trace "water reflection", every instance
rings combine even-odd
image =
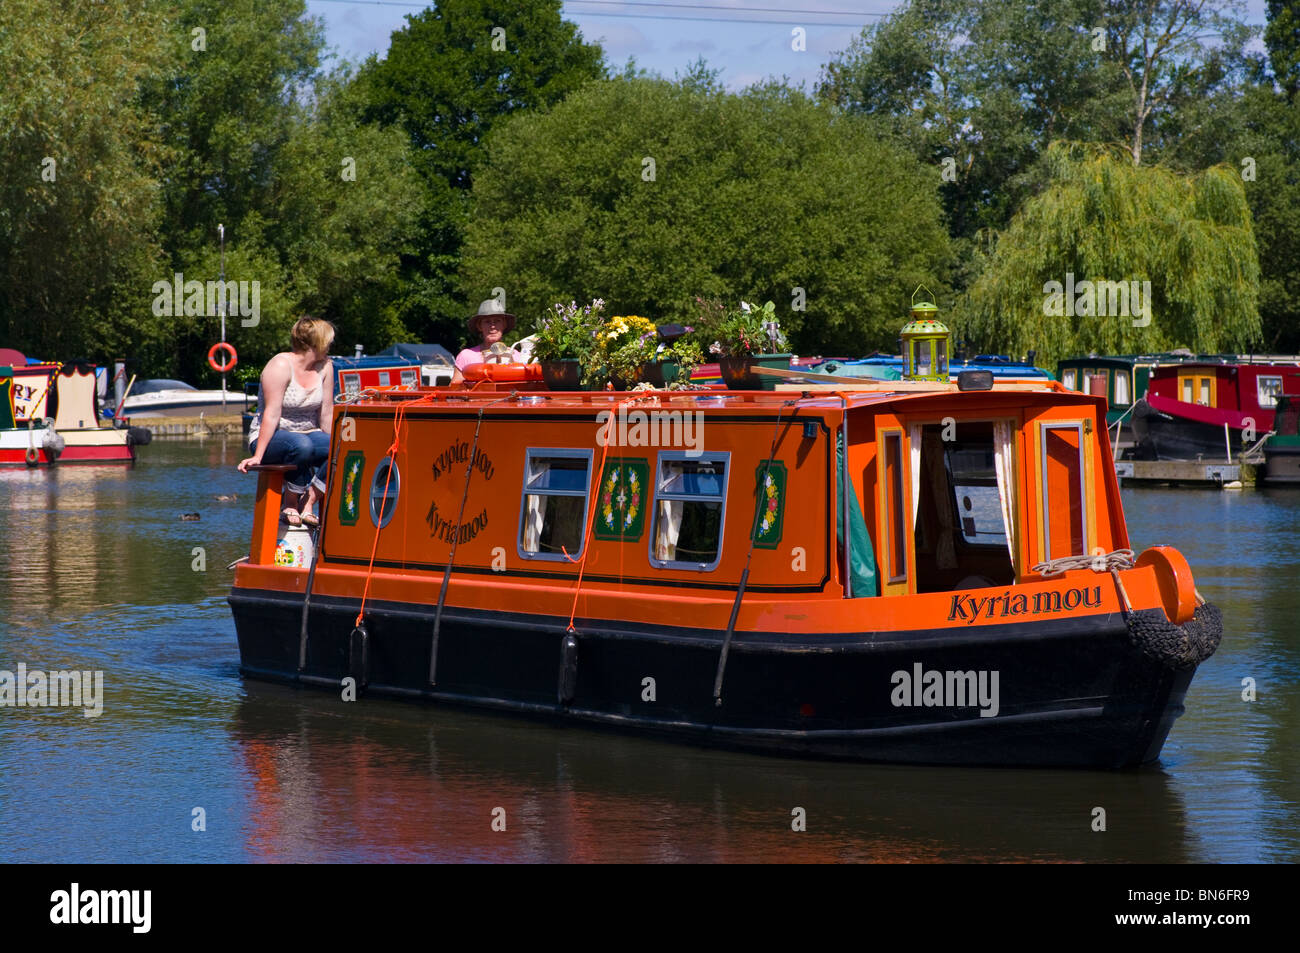
[[[242,681],[228,605],[229,562],[247,552],[254,481],[232,469],[243,452],[236,438],[153,443],[134,467],[0,472],[0,517],[7,553],[0,569],[0,669],[28,665],[105,669],[105,711],[97,720],[66,712],[0,709],[0,849],[23,860],[864,861],[1300,861],[1299,799],[1300,649],[1294,620],[1300,619],[1300,539],[1294,531],[1300,492],[1125,490],[1124,497],[1134,548],[1168,542],[1188,554],[1202,592],[1225,610],[1222,648],[1199,671],[1157,769],[1123,773],[898,767],[813,762],[718,752],[593,730],[372,699],[350,704],[331,694]],[[209,829],[200,836],[189,829],[192,808],[205,807]],[[796,807],[806,810],[806,832],[790,830]],[[495,807],[505,808],[506,831],[491,830]],[[1243,701],[1243,679],[1254,679],[1256,701]],[[1093,831],[1095,808],[1105,809],[1106,831]],[[206,571],[194,570],[194,548],[205,550]],[[180,522],[178,513],[198,511],[201,522]],[[235,505],[213,501],[217,494],[239,494]]]
[[[1187,860],[1183,801],[1163,771],[1119,773],[957,769],[846,765],[734,754],[497,717],[383,702],[352,703],[288,688],[249,684],[232,727],[249,780],[246,848],[258,859],[328,860],[343,857],[431,861],[709,861],[784,862],[1010,861]],[[1107,809],[1107,833],[1091,831],[1093,807]],[[493,809],[505,809],[506,832],[492,831]],[[793,832],[794,808],[806,811],[806,832]]]

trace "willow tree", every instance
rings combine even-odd
[[[1221,165],[1188,177],[1159,166],[1135,166],[1126,151],[1054,142],[1046,156],[1048,187],[1021,207],[1005,231],[988,238],[981,251],[981,271],[954,313],[959,333],[979,349],[1021,354],[1033,349],[1044,366],[1077,353],[1135,353],[1185,346],[1210,352],[1249,347],[1260,339],[1258,257],[1249,209],[1238,172]]]

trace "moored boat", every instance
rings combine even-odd
[[[17,417],[14,397],[15,389],[13,369],[9,366],[0,366],[0,467],[40,467],[53,465],[63,447],[63,442],[43,418],[39,421],[28,419],[21,426]]]
[[[1219,612],[1200,599],[1183,556],[1163,545],[1132,556],[1106,437],[1105,401],[1043,381],[993,381],[981,373],[951,381],[844,382],[834,390],[780,384],[775,391],[552,392],[539,382],[485,383],[363,396],[334,415],[332,477],[316,547],[305,559],[281,546],[279,469],[260,470],[250,556],[237,566],[230,597],[244,675],[362,693],[497,709],[743,749],[880,761],[1125,767],[1157,759],[1197,666],[1218,646]]]
[[[1135,454],[1142,459],[1181,460],[1215,459],[1233,462],[1238,454],[1250,449],[1271,431],[1278,397],[1284,393],[1300,393],[1300,358],[1277,356],[1219,356],[1160,367],[1152,372],[1146,397],[1135,402],[1132,419],[1136,440]]]
[[[182,381],[167,379],[150,379],[136,383],[122,403],[122,414],[129,418],[146,418],[230,414],[243,411],[245,403],[242,394],[218,389],[200,390]]]
[[[1264,482],[1269,485],[1300,485],[1300,397],[1291,393],[1277,396],[1272,432],[1262,446],[1265,460]]]

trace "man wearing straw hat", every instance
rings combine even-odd
[[[456,369],[452,382],[463,380],[463,370],[469,366],[482,363],[524,363],[525,359],[519,351],[502,343],[503,335],[515,327],[515,316],[507,312],[497,299],[491,298],[480,303],[477,313],[469,317],[468,326],[471,334],[477,333],[481,339],[481,344],[463,349],[455,358]]]

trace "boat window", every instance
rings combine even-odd
[[[378,386],[390,386],[390,373],[387,371],[378,371]]]
[[[1077,381],[1077,370],[1074,368],[1068,368],[1063,370],[1062,377],[1062,383],[1068,389],[1075,390]]]
[[[1182,394],[1181,398],[1183,402],[1194,403],[1194,380],[1190,377],[1185,377],[1181,379],[1182,387]]]
[[[360,392],[360,376],[358,372],[342,372],[340,378],[342,383],[343,391],[346,395],[355,396]]]
[[[651,536],[651,563],[660,568],[684,568],[707,571],[716,567],[720,559],[721,544],[729,461],[729,454],[715,454],[691,459],[685,451],[664,451],[659,454],[655,491],[654,526]]]
[[[370,505],[370,517],[377,527],[383,527],[389,522],[395,510],[400,490],[400,474],[397,466],[391,457],[380,462],[376,468],[372,482]]]
[[[402,386],[415,388],[418,384],[419,368],[402,369],[400,374]]]
[[[1213,406],[1212,387],[1213,378],[1205,377],[1199,378],[1199,394],[1197,402],[1204,406]]]
[[[886,497],[887,546],[886,550],[887,562],[886,572],[889,583],[894,583],[906,580],[907,576],[905,533],[904,479],[902,433],[884,433],[884,465],[885,477],[884,486]]]
[[[1130,392],[1130,371],[1126,370],[1117,370],[1115,374],[1115,385],[1114,383],[1115,394],[1114,403],[1118,405],[1127,405],[1131,403]]]
[[[584,547],[592,452],[584,450],[531,450],[527,451],[522,499],[518,548],[520,555],[526,558],[562,560],[579,557]]]
[[[1086,554],[1084,535],[1084,452],[1083,429],[1080,423],[1044,425],[1042,429],[1041,461],[1042,473],[1042,509],[1045,555],[1049,559]]]
[[[1273,408],[1277,406],[1277,398],[1282,392],[1282,376],[1266,376],[1262,375],[1257,378],[1258,403],[1261,408]]]
[[[1010,422],[962,421],[952,430],[931,423],[921,427],[915,560],[916,592],[933,592],[1011,584],[1016,579],[1007,534],[1014,507],[1009,501],[1004,513],[1004,492],[1010,502],[1014,480],[1012,434]],[[891,468],[887,458],[885,468],[887,478]],[[1004,448],[999,466],[999,446]]]
[[[1001,508],[1001,499],[995,470],[993,445],[991,435],[988,440],[970,441],[947,444],[947,460],[958,510],[962,540],[971,545],[991,545],[1003,550],[1008,546]]]

